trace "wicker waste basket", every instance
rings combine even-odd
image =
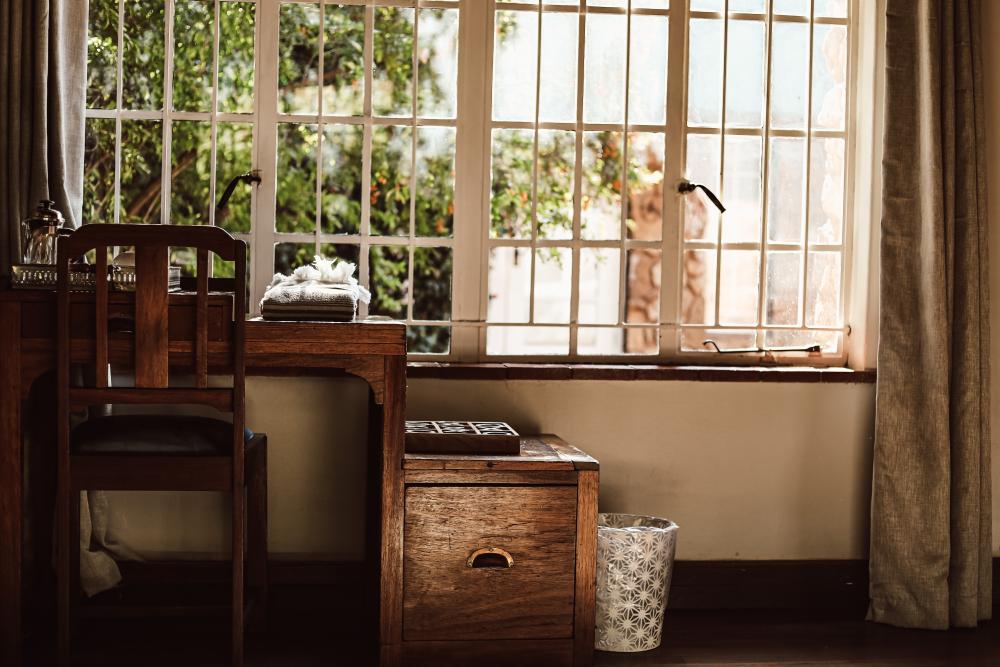
[[[669,520],[647,516],[624,514],[600,514],[598,520],[598,537],[595,646],[599,651],[634,652],[654,649],[661,644],[663,620],[674,561],[678,526]]]

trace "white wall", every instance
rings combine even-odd
[[[680,524],[679,558],[692,559],[862,558],[865,552],[874,386],[846,385],[692,382],[569,382],[420,380],[411,382],[407,413],[414,418],[493,418],[501,416],[522,432],[555,432],[601,461],[601,510],[657,514]]]

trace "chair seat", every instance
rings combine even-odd
[[[162,455],[229,456],[232,450],[232,424],[220,419],[187,415],[111,415],[87,420],[73,429],[70,440],[72,453],[82,455]],[[254,434],[245,428],[244,438],[248,443]]]

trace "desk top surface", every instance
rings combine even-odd
[[[406,326],[402,322],[380,319],[370,319],[347,322],[323,321],[267,320],[257,317],[249,317],[246,328],[246,342],[251,353],[296,353],[308,356],[335,354],[374,354],[394,356],[406,354]],[[40,290],[0,289],[0,303],[24,303],[23,317],[32,321],[22,320],[22,338],[52,338],[55,330],[55,306],[56,292],[52,290]],[[170,296],[172,306],[176,305],[182,321],[188,305],[193,306],[195,294],[187,292],[172,292]],[[226,293],[212,293],[208,303],[222,306],[224,301],[232,301]],[[130,292],[117,292],[112,295],[111,303],[127,302],[133,298]],[[91,292],[73,292],[73,301],[85,302],[94,296]]]

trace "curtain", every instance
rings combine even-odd
[[[870,554],[870,619],[901,626],[937,629],[974,626],[991,614],[991,515],[989,397],[989,312],[983,97],[980,26],[981,0],[888,0],[886,22],[886,74],[880,322]]]
[[[73,227],[81,225],[85,126],[88,2],[84,0],[0,0],[0,276],[8,276],[11,263],[20,263],[21,249],[19,234],[20,220],[30,214],[40,200],[51,199]],[[81,512],[81,582],[85,591],[91,595],[116,585],[121,578],[112,556],[132,559],[135,555],[109,536],[107,499],[102,492],[83,494]],[[27,456],[26,460],[46,461],[52,458]],[[29,534],[43,529],[39,526],[30,526]]]
[[[77,227],[81,223],[87,50],[86,43],[88,2],[84,0],[0,0],[0,276],[9,275],[9,266],[20,259],[19,222],[33,211],[39,200],[51,199],[67,219],[67,223]]]

